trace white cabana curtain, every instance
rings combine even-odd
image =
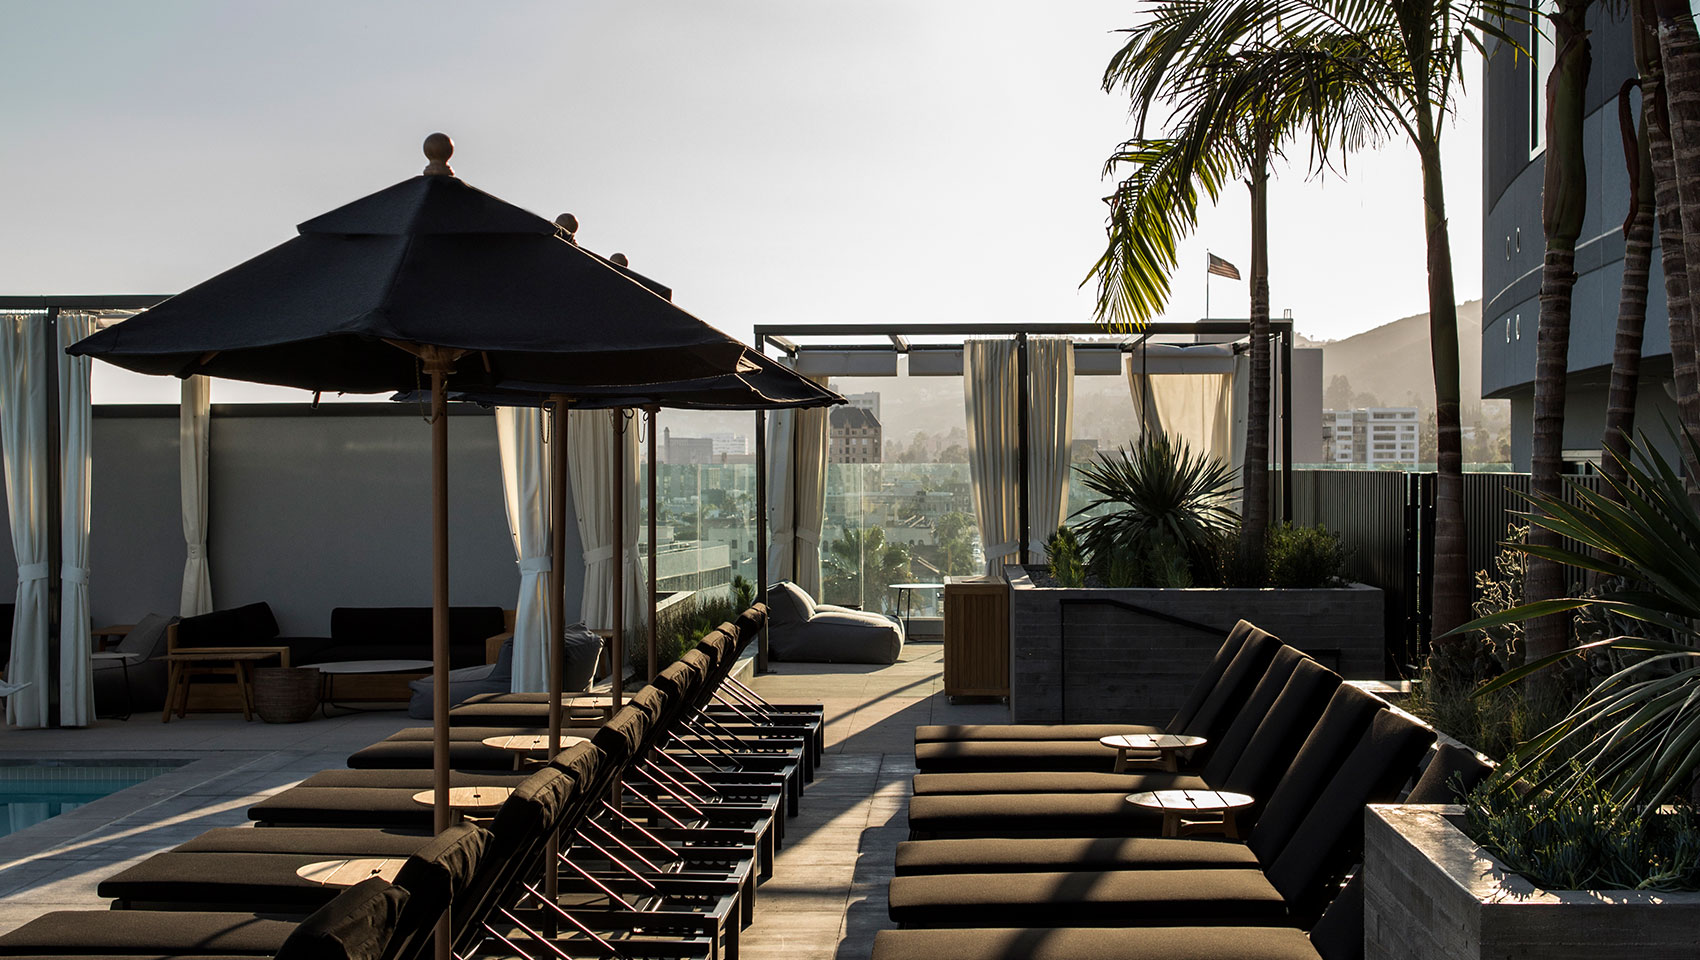
[[[640,598],[646,588],[635,571],[641,569],[636,556],[638,517],[638,431],[622,411],[574,411],[569,413],[568,444],[570,486],[583,548],[584,575],[580,617],[591,629],[609,629],[612,625],[612,592],[614,583],[613,548],[616,531],[622,527],[625,535],[625,630],[632,633],[647,624]],[[613,490],[615,466],[613,431],[617,422],[622,425],[621,449],[625,463],[624,524],[617,524],[613,515]]]
[[[63,348],[83,339],[97,330],[97,320],[91,313],[64,311],[57,318],[60,340],[58,351],[60,442],[63,465],[61,530],[62,542],[59,698],[60,725],[68,727],[83,727],[94,719],[91,622],[89,590],[89,539],[91,519],[92,438],[90,380],[91,359],[65,355]]]
[[[1173,439],[1183,440],[1191,450],[1230,463],[1233,457],[1232,430],[1233,375],[1225,373],[1141,375],[1136,362],[1129,372],[1130,391],[1137,414],[1142,409],[1152,410],[1155,416],[1142,425],[1142,430],[1161,430]]]
[[[558,643],[550,644],[550,627],[553,605],[562,599],[550,596],[550,535],[551,525],[549,497],[551,465],[549,416],[540,408],[497,407],[495,416],[506,511],[520,576],[514,626],[511,689],[514,693],[547,691],[550,662]]]
[[[1019,506],[1018,502],[1019,442],[1017,399],[1017,362],[1014,339],[969,339],[964,344],[964,388],[972,493],[989,576],[999,577],[1006,563],[1013,562],[1018,549]]]
[[[767,570],[771,580],[791,580],[818,601],[821,597],[820,536],[823,528],[829,410],[825,408],[778,411],[770,416],[768,432],[768,526],[770,533]],[[807,378],[824,387],[828,378],[819,376]]]
[[[647,573],[639,549],[644,503],[644,494],[641,474],[642,452],[641,413],[637,411],[615,411],[622,429],[620,449],[624,462],[623,478],[624,482],[623,511],[624,621],[627,634],[645,638],[627,650],[647,649],[647,626],[652,615],[647,583]],[[646,532],[640,542],[648,543]]]
[[[45,358],[44,320],[40,315],[0,314],[0,445],[3,449],[5,482],[18,581],[7,680],[14,684],[27,682],[29,686],[7,697],[7,720],[21,727],[40,728],[49,725],[48,654],[48,531],[44,514],[34,506],[46,503],[48,475],[46,456],[46,393],[41,361]]]
[[[179,422],[180,486],[182,525],[186,548],[186,557],[180,601],[180,615],[186,618],[214,611],[211,588],[210,562],[207,556],[211,381],[207,376],[193,376],[182,380]]]
[[[1036,558],[1046,557],[1046,540],[1066,520],[1071,467],[1072,422],[1074,399],[1074,350],[1072,342],[1065,338],[1040,337],[1027,340],[1029,381],[1028,456],[1029,556]]]

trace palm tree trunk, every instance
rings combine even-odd
[[[1542,219],[1546,242],[1537,344],[1532,451],[1531,493],[1553,499],[1562,496],[1562,455],[1575,250],[1585,213],[1587,180],[1583,147],[1583,97],[1591,67],[1591,52],[1584,19],[1591,0],[1560,0],[1557,11],[1548,17],[1555,32],[1556,59],[1545,90],[1547,105]],[[1525,622],[1526,656],[1531,660],[1555,654],[1569,645],[1569,616],[1558,613]],[[1530,554],[1526,571],[1524,603],[1533,603],[1558,598],[1566,591],[1558,563]],[[1533,524],[1528,537],[1531,544],[1556,549],[1560,539],[1554,531]]]
[[[1671,170],[1684,225],[1700,225],[1700,43],[1687,0],[1654,0],[1664,81],[1662,97],[1673,166]],[[1700,430],[1700,397],[1696,390],[1696,339],[1690,299],[1687,321],[1680,333],[1683,347],[1679,348],[1674,310],[1672,336],[1673,362],[1686,368],[1678,377],[1678,402],[1684,427],[1692,431]],[[1690,227],[1681,233],[1688,289],[1691,297],[1700,271],[1700,233]],[[1695,472],[1690,464],[1691,491]]]
[[[1264,569],[1264,552],[1270,508],[1269,485],[1269,421],[1271,369],[1269,342],[1269,303],[1267,233],[1267,204],[1270,144],[1266,128],[1260,123],[1254,133],[1255,138],[1249,183],[1251,195],[1250,330],[1251,366],[1242,477],[1244,499],[1240,547],[1245,569],[1261,576]]]
[[[1620,483],[1626,479],[1623,464],[1634,427],[1640,363],[1644,334],[1655,208],[1648,127],[1644,121],[1637,134],[1628,94],[1636,79],[1626,81],[1620,93],[1620,119],[1632,194],[1631,212],[1623,227],[1625,239],[1624,271],[1620,294],[1620,302],[1602,442],[1601,467],[1605,476]],[[1608,487],[1606,494],[1615,498],[1615,489]],[[1637,37],[1638,59],[1640,43]]]
[[[1431,631],[1437,639],[1470,619],[1471,579],[1469,575],[1463,497],[1460,409],[1460,368],[1456,302],[1438,131],[1425,102],[1418,113],[1418,152],[1422,164],[1430,310],[1431,357],[1436,393],[1437,461]],[[1462,638],[1436,642],[1449,646]]]

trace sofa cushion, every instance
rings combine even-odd
[[[262,601],[256,603],[181,619],[177,625],[177,645],[181,647],[194,646],[229,646],[264,645],[278,636],[278,625],[269,604]]]
[[[770,627],[770,656],[775,660],[805,662],[887,664],[896,662],[901,653],[904,632],[898,623],[879,614],[854,611],[822,611],[805,622],[784,624],[776,622]]]
[[[139,654],[144,662],[166,652],[168,626],[178,618],[150,613],[139,620],[114,649],[118,652]]]
[[[428,607],[337,607],[331,611],[331,639],[337,647],[350,645],[401,648],[429,651],[431,645],[433,610]],[[450,608],[449,638],[451,647],[475,645],[478,649],[478,662],[482,662],[484,640],[505,631],[506,627],[502,608],[493,606],[456,606]]]

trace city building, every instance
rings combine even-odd
[[[878,415],[863,406],[835,406],[830,411],[828,463],[882,463],[882,430]],[[873,402],[877,407],[878,393],[873,393]]]
[[[717,458],[723,456],[737,456],[749,453],[749,446],[747,437],[742,434],[735,434],[728,431],[710,432],[706,437],[712,441],[712,452]]]
[[[1322,410],[1323,461],[1329,463],[1384,464],[1416,464],[1418,460],[1418,412],[1416,407]]]
[[[881,419],[881,394],[877,391],[866,392],[844,395],[850,406],[867,411],[877,420]]]
[[[1539,298],[1544,254],[1542,203],[1545,151],[1545,83],[1555,56],[1551,40],[1532,37],[1527,23],[1509,23],[1506,30],[1528,53],[1498,43],[1487,60],[1483,124],[1482,397],[1511,401],[1511,459],[1515,470],[1530,469]],[[1625,80],[1636,75],[1626,6],[1593,5],[1586,14],[1593,62],[1584,95],[1587,182],[1586,215],[1577,246],[1569,341],[1563,448],[1567,460],[1580,461],[1596,455],[1601,440],[1623,270],[1624,240],[1621,225],[1631,195],[1619,132],[1618,95]],[[1667,454],[1673,450],[1661,425],[1676,422],[1663,269],[1656,241],[1648,283],[1636,423]]]
[[[715,447],[715,441],[707,437],[674,437],[669,429],[663,427],[663,436],[658,455],[662,462],[669,464],[708,464],[717,462]]]

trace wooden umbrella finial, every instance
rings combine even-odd
[[[428,176],[434,175],[453,176],[453,171],[448,162],[454,150],[453,140],[446,134],[438,132],[430,135],[424,141],[423,150],[428,162],[422,173]]]
[[[609,257],[610,261],[615,264],[621,267],[629,267],[629,259],[624,253],[616,252]]]
[[[576,233],[579,228],[579,222],[575,215],[568,213],[559,214],[554,222],[560,228],[565,240],[576,245]]]

